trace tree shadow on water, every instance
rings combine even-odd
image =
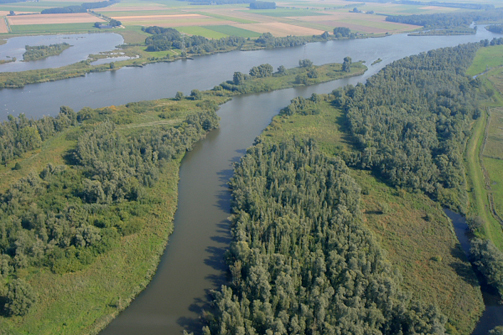
[[[456,247],[451,249],[451,255],[456,258],[463,262],[451,262],[449,265],[464,281],[473,286],[479,286],[479,281],[470,262],[468,261],[467,257],[459,244]]]
[[[194,302],[190,305],[189,310],[199,315],[199,317],[193,318],[182,317],[177,320],[177,323],[185,329],[188,333],[192,333],[195,335],[202,335],[202,327],[207,324],[203,314],[207,313],[212,313],[213,311],[212,303],[214,290],[219,290],[221,286],[227,284],[229,279],[228,275],[227,266],[225,262],[224,256],[230,242],[230,235],[228,229],[229,225],[229,221],[224,221],[218,225],[224,230],[227,228],[227,236],[215,236],[210,238],[223,246],[208,246],[205,251],[209,255],[204,261],[205,264],[218,271],[219,273],[215,274],[211,274],[205,277],[206,282],[208,282],[208,287],[205,291],[204,297],[194,299]]]

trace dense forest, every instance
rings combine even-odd
[[[387,16],[386,21],[402,23],[422,26],[426,29],[442,29],[463,28],[467,28],[472,22],[483,21],[499,22],[501,20],[503,13],[503,9],[492,9],[492,10],[472,12],[458,12],[450,13],[430,14],[426,14],[402,16]]]
[[[44,59],[48,57],[61,54],[65,50],[72,46],[67,43],[59,43],[61,44],[56,44],[36,46],[26,46],[26,51],[23,55],[23,61],[31,61]]]
[[[5,121],[0,124],[0,163],[5,164],[16,158],[20,157],[27,151],[39,148],[43,142],[71,126],[76,124],[77,118],[75,112],[68,107],[62,106],[59,113],[56,117],[44,117],[38,120],[28,119],[21,113],[18,119],[9,114],[8,121]]]
[[[57,118],[44,118],[39,121],[28,121],[23,115],[19,119],[11,118],[2,125],[4,148],[1,153],[9,153],[2,159],[10,159],[36,147],[42,141],[62,130],[75,125],[77,121],[89,125],[80,129],[76,147],[67,154],[68,165],[54,166],[50,164],[38,173],[32,173],[16,182],[0,196],[0,279],[14,278],[4,291],[0,284],[4,315],[25,315],[36,300],[30,285],[22,279],[17,278],[18,272],[29,267],[47,268],[54,273],[61,274],[79,270],[92,263],[97,256],[105,252],[118,243],[120,237],[132,234],[141,229],[141,220],[129,220],[128,218],[142,215],[148,205],[148,189],[156,183],[166,164],[186,152],[209,131],[218,127],[218,118],[215,112],[217,106],[209,104],[206,111],[191,114],[177,127],[155,127],[150,130],[126,136],[117,131],[115,123],[108,120],[97,125],[93,125],[100,118],[90,118],[90,108],[78,113],[64,107]],[[26,132],[27,141],[23,141]]]
[[[391,64],[369,79],[365,85],[347,86],[332,92],[336,98],[334,103],[346,112],[349,127],[359,150],[346,160],[350,165],[371,169],[396,187],[425,192],[446,205],[459,207],[461,202],[456,196],[461,194],[464,186],[464,172],[462,156],[472,120],[480,115],[479,101],[485,95],[479,88],[481,83],[466,76],[465,72],[480,45],[476,43],[441,49],[402,59]],[[449,188],[459,192],[446,192]]]
[[[215,293],[214,309],[204,330],[206,334],[428,334],[443,334],[446,320],[438,311],[436,305],[426,306],[413,300],[400,287],[400,274],[389,266],[382,251],[362,222],[360,210],[360,188],[349,175],[346,164],[358,169],[368,169],[391,186],[413,192],[424,192],[445,205],[464,210],[465,202],[465,181],[462,154],[473,122],[481,113],[480,104],[489,94],[480,82],[465,75],[479,47],[502,44],[503,39],[487,41],[434,50],[394,62],[367,80],[366,84],[351,85],[335,90],[325,97],[315,95],[310,99],[299,97],[280,112],[285,116],[316,114],[319,99],[327,99],[333,107],[340,108],[345,116],[345,129],[353,140],[352,148],[331,158],[321,154],[313,140],[294,138],[285,142],[264,143],[260,137],[235,168],[235,174],[230,183],[232,191],[232,242],[227,256],[231,277],[231,283]],[[472,261],[491,285],[503,293],[503,254],[490,242],[475,239],[472,244]]]
[[[227,258],[232,276],[231,283],[216,294],[214,316],[204,331],[208,334],[443,334],[446,320],[434,306],[424,306],[413,300],[400,289],[400,274],[390,267],[380,247],[362,223],[360,208],[360,188],[348,173],[348,169],[341,159],[328,157],[320,153],[313,141],[294,141],[271,145],[256,143],[236,167],[230,183],[232,191],[232,242]]]
[[[152,35],[146,38],[145,43],[147,46],[147,51],[164,51],[174,49],[179,49],[191,54],[201,54],[229,50],[239,49],[247,42],[247,38],[233,36],[216,39],[208,39],[199,35],[187,36],[182,34],[175,29],[152,26],[146,28],[142,26],[142,30]],[[252,42],[255,48],[264,48],[268,49],[297,46],[316,41],[324,41],[336,38],[355,38],[356,34],[352,33],[348,28],[336,28],[332,37],[327,31],[320,35],[306,36],[297,36],[275,37],[270,33],[264,33]]]

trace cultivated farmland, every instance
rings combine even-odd
[[[71,13],[69,14],[43,14],[21,15],[12,16],[8,17],[9,24],[14,26],[15,25],[23,25],[46,24],[56,24],[79,23],[103,22],[106,21],[90,14],[86,13]]]

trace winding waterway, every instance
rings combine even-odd
[[[222,106],[218,113],[221,118],[221,129],[212,132],[184,157],[180,170],[179,205],[175,218],[175,228],[155,276],[145,291],[101,333],[104,334],[178,334],[184,329],[198,333],[200,329],[199,317],[201,310],[208,302],[208,293],[225,282],[223,255],[229,243],[228,217],[230,212],[230,195],[226,185],[232,171],[231,164],[244,154],[246,149],[268,124],[273,116],[293,98],[300,95],[307,97],[314,93],[326,93],[340,86],[362,82],[391,62],[409,55],[433,49],[492,38],[497,36],[480,28],[476,35],[458,36],[408,37],[402,34],[384,38],[316,43],[294,48],[245,52],[233,52],[197,58],[193,60],[154,64],[139,68],[128,68],[106,73],[93,73],[83,77],[48,83],[29,85],[22,89],[0,89],[0,119],[4,119],[10,114],[24,113],[29,116],[55,115],[61,105],[67,105],[77,110],[85,106],[99,107],[174,96],[178,90],[187,94],[193,89],[207,89],[231,77],[234,71],[248,72],[251,67],[264,63],[289,67],[297,66],[299,59],[309,58],[316,64],[339,62],[347,55],[355,61],[364,60],[369,67],[365,75],[305,88],[288,89],[274,92],[237,97]],[[383,61],[373,66],[368,65],[379,58]]]

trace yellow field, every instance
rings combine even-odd
[[[12,16],[8,17],[9,25],[22,25],[45,24],[56,24],[79,23],[102,22],[106,21],[90,14],[86,13],[71,13],[67,14],[42,14],[20,15]]]
[[[0,17],[0,33],[8,33],[8,28],[5,21],[5,17],[1,16]]]
[[[246,24],[234,24],[233,26],[252,31],[260,33],[264,33],[269,32],[273,35],[278,37],[282,37],[292,35],[302,36],[313,35],[318,35],[323,34],[323,30],[314,29],[310,28],[302,27],[290,24],[283,23],[277,22],[266,22],[268,23]]]
[[[331,27],[346,27],[352,30],[365,33],[381,33],[392,32],[396,33],[410,31],[418,29],[418,26],[389,22],[385,21],[385,16],[381,16],[362,14],[352,13],[346,12],[348,13],[336,13],[324,16],[307,16],[295,18],[296,20],[315,23]]]

